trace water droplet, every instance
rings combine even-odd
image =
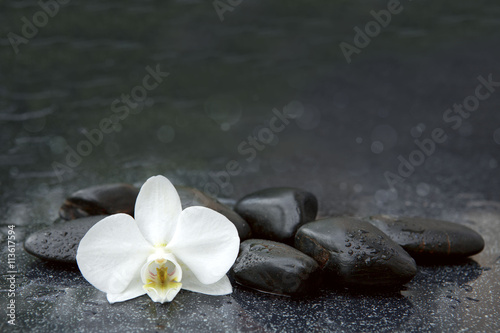
[[[312,105],[302,106],[302,114],[295,118],[296,123],[298,127],[304,130],[311,130],[317,127],[321,124],[321,120],[322,116],[321,111]]]
[[[54,138],[49,139],[48,143],[51,150],[54,154],[60,154],[64,152],[65,148],[67,145],[66,141],[63,137],[59,136],[52,137]]]
[[[175,137],[175,129],[172,127],[168,125],[164,125],[157,130],[157,137],[159,141],[165,143],[169,143],[173,141]]]
[[[226,95],[215,95],[217,96],[212,96],[206,101],[205,106],[205,111],[210,118],[220,125],[222,130],[226,131],[240,120],[242,113],[241,106],[239,100],[232,96]]]
[[[463,288],[465,291],[470,292],[473,290],[473,287],[469,285],[464,285]]]
[[[383,152],[384,148],[384,144],[382,142],[378,141],[373,141],[371,147],[371,151],[376,154],[379,154]]]
[[[420,196],[427,196],[430,192],[430,187],[428,184],[424,183],[419,183],[416,188],[416,193]]]
[[[395,129],[391,126],[387,124],[377,125],[372,131],[371,136],[372,141],[377,142],[381,144],[380,148],[387,150],[393,148],[397,143],[398,139],[398,135]],[[372,152],[374,152],[373,149],[373,143],[372,146]]]

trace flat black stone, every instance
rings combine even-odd
[[[317,199],[312,193],[294,188],[268,188],[248,195],[239,200],[235,206],[235,211],[239,214],[249,223],[253,233],[253,237],[268,239],[289,244],[293,244],[293,238],[298,228],[303,224],[312,221],[316,218],[318,207]]]
[[[313,292],[318,286],[317,280],[319,276],[318,271],[318,265],[315,260],[292,247],[285,244],[267,240],[251,239],[243,242],[240,247],[240,253],[232,269],[236,282],[248,287],[262,291],[279,294],[288,295],[303,295]]]
[[[109,215],[119,213],[125,213],[133,216],[135,204],[139,189],[128,184],[105,184],[107,185],[95,186],[79,190],[66,199],[59,211],[59,215],[64,219],[69,220],[82,217],[98,215]],[[251,229],[246,221],[229,207],[219,202],[215,199],[200,191],[194,188],[181,186],[175,186],[180,197],[183,209],[193,206],[202,206],[213,209],[227,217],[237,228],[240,239],[244,240],[250,237],[251,233]]]
[[[405,251],[382,232],[367,222],[349,217],[336,217],[317,221],[306,224],[299,229],[295,237],[295,247],[314,258],[329,277],[328,281],[335,284],[339,282],[349,285],[364,286],[394,286],[401,285],[411,280],[417,272],[415,261]]]
[[[140,189],[128,184],[106,184],[82,189],[74,193],[67,198],[59,210],[59,214],[63,219],[70,220],[82,217],[98,215],[109,215],[119,213],[125,213],[133,216],[134,212],[135,202]]]
[[[105,215],[100,215],[81,218],[67,222],[59,223],[31,234],[24,242],[24,247],[27,252],[41,259],[66,264],[76,264],[76,255],[79,243],[84,236],[91,227],[107,216]]]
[[[382,215],[368,217],[366,220],[389,236],[392,240],[402,246],[410,255],[419,260],[444,260],[449,259],[454,260],[458,258],[471,256],[478,253],[483,250],[485,244],[482,236],[473,230],[465,226],[451,222],[433,219],[413,217],[394,217]]]
[[[251,235],[251,229],[247,222],[237,213],[228,206],[223,204],[201,191],[195,188],[180,186],[175,186],[181,199],[182,209],[193,206],[203,206],[214,210],[227,217],[237,228],[240,240],[248,239]]]

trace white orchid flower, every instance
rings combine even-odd
[[[82,275],[94,286],[107,294],[107,298],[110,303],[125,301],[147,293],[154,302],[171,302],[181,289],[212,295],[224,295],[232,292],[232,286],[226,275],[238,255],[240,241],[235,227],[225,216],[208,208],[195,206],[182,210],[180,199],[175,188],[168,179],[162,176],[157,176],[149,178],[139,192],[135,206],[135,219],[126,214],[116,214],[105,218],[92,227],[81,240],[77,253],[77,262]]]

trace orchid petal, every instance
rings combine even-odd
[[[179,215],[179,219],[176,231],[166,249],[171,252],[190,269],[199,281],[203,284],[212,284],[218,282],[227,272],[233,264],[238,254],[240,241],[236,227],[223,215],[205,207],[194,206],[186,209]]]
[[[183,274],[182,289],[209,295],[226,295],[232,293],[232,286],[226,274],[218,281],[212,284],[205,284],[201,283],[189,269],[183,268]]]
[[[154,245],[165,244],[170,241],[175,231],[178,217],[182,210],[181,202],[178,194],[175,188],[169,180],[162,176],[156,176],[148,179],[141,188],[136,200],[135,209],[135,219],[138,226],[145,239]]]
[[[108,293],[107,298],[108,302],[112,304],[112,303],[121,302],[141,296],[147,293],[143,290],[143,284],[141,279],[140,272],[137,272],[136,275],[131,282],[126,288],[125,290],[118,294],[114,294]]]
[[[150,245],[142,236],[133,218],[126,214],[116,214],[105,218],[92,227],[81,240],[78,248],[76,257],[79,268],[84,278],[98,289],[104,292],[114,294],[118,294],[123,292],[131,282],[140,270],[145,260],[154,248]]]

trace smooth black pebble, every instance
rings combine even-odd
[[[417,269],[414,259],[401,247],[379,230],[367,222],[352,217],[334,217],[313,222],[306,224],[299,229],[295,237],[295,247],[316,260],[327,277],[326,281],[333,285],[341,284],[366,287],[375,286],[393,287],[401,285],[409,281],[415,276]]]
[[[63,204],[59,211],[60,218],[70,220],[82,217],[98,215],[109,215],[119,213],[125,213],[133,216],[135,203],[139,190],[131,185],[127,184],[107,184],[105,185],[95,186],[79,190],[68,197]]]
[[[386,234],[395,242],[402,246],[410,255],[419,260],[433,260],[454,259],[466,257],[473,255],[482,251],[485,244],[482,236],[473,230],[465,226],[459,224],[446,221],[425,218],[411,217],[394,217],[383,215],[379,215],[364,219],[375,226]]]
[[[24,247],[27,252],[41,259],[56,262],[67,264],[76,264],[76,255],[79,243],[89,229],[102,219],[107,215],[101,215],[82,218],[67,222],[59,223],[31,234],[24,242]]]
[[[249,223],[253,233],[253,237],[258,238],[268,239],[289,244],[293,244],[293,238],[298,228],[303,224],[315,220],[318,209],[318,203],[316,198],[312,193],[294,188],[268,188],[248,195],[239,200],[233,209]]]
[[[63,219],[70,220],[82,217],[98,215],[109,215],[119,213],[124,213],[134,216],[134,211],[135,203],[139,190],[131,185],[127,184],[105,184],[107,185],[95,186],[79,190],[66,199],[59,211],[59,214]],[[251,230],[247,222],[240,216],[230,208],[204,193],[194,188],[179,186],[175,186],[181,199],[182,209],[192,206],[202,206],[210,208],[220,213],[228,218],[237,228],[240,239],[245,239],[249,238],[251,234]]]
[[[182,209],[193,206],[201,206],[209,208],[218,212],[228,218],[236,227],[241,241],[247,239],[251,236],[251,229],[247,222],[238,214],[229,207],[221,203],[215,199],[195,188],[179,186],[175,186],[181,199]]]
[[[286,295],[303,295],[311,293],[318,287],[318,280],[319,276],[318,265],[315,260],[292,247],[285,244],[267,240],[251,239],[241,243],[239,255],[232,269],[235,280],[240,284],[258,290],[271,293]]]

